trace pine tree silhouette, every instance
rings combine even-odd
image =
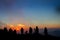
[[[29,34],[32,34],[32,28],[30,26],[29,30]]]
[[[21,31],[21,35],[22,34],[24,33],[24,29],[22,27],[20,31]]]
[[[37,25],[36,28],[34,30],[37,35],[39,33],[39,29]]]
[[[48,31],[46,27],[44,29],[44,34],[47,35],[48,35]]]

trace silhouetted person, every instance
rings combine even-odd
[[[4,38],[6,36],[7,38],[8,34],[8,31],[6,27],[5,27],[3,31]]]
[[[32,34],[32,28],[30,26],[29,30],[29,34]]]
[[[48,31],[46,27],[44,29],[44,34],[47,35],[48,35]]]
[[[0,28],[0,35],[3,31],[2,28],[1,30]]]
[[[6,26],[4,29],[5,34],[6,33],[8,32]]]
[[[10,27],[9,31],[11,34],[13,32],[11,28]]]
[[[39,33],[39,29],[37,25],[36,28],[34,30],[37,35]]]
[[[15,33],[16,33],[16,30],[12,31]]]
[[[17,36],[16,30],[14,30],[13,33],[13,37],[16,38]]]
[[[15,31],[14,29],[13,34],[16,34],[16,30]]]
[[[25,31],[25,34],[28,34],[28,31]]]
[[[13,32],[11,28],[9,30],[9,36],[12,36]]]
[[[22,34],[24,33],[24,29],[22,27],[20,31],[21,31],[21,35]]]

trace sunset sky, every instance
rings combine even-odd
[[[41,28],[44,28],[45,26],[49,28],[60,28],[60,16],[58,16],[56,10],[55,11],[56,6],[60,5],[59,4],[59,0],[0,0],[0,27],[1,25],[10,24],[16,26],[16,25],[21,24],[25,25],[25,27],[31,27],[29,26],[33,27],[38,26]]]

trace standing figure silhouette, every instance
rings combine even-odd
[[[23,34],[24,33],[24,29],[22,27],[21,29],[21,34]]]
[[[36,28],[34,30],[37,35],[39,33],[39,29],[37,25]]]
[[[46,27],[44,29],[44,34],[47,35],[48,35],[48,31]]]
[[[29,30],[29,34],[32,34],[32,28],[30,26]]]

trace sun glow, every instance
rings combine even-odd
[[[23,27],[26,25],[20,24],[16,25],[18,26]]]
[[[25,28],[25,25],[21,24],[14,25],[12,24],[8,24],[7,27],[9,26],[9,28],[11,28],[13,30],[20,31],[21,28]]]

